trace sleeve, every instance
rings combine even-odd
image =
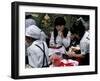
[[[69,31],[66,38],[63,38],[62,42],[65,47],[68,47],[70,44],[71,39],[70,38],[71,33]]]
[[[81,54],[85,55],[85,54],[89,53],[89,40],[85,40],[87,41],[81,42],[80,47],[81,51]]]
[[[29,63],[33,68],[37,68],[40,67],[40,60],[38,55],[36,51],[37,50],[31,49],[30,48],[28,49],[27,50],[28,55]]]
[[[52,31],[51,35],[49,45],[54,45],[55,44],[54,41],[54,33]]]

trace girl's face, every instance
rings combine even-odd
[[[25,44],[26,46],[30,46],[32,43],[32,38],[26,36],[25,39]]]
[[[64,25],[57,25],[56,27],[57,31],[61,31],[61,33],[64,29]]]

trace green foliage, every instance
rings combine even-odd
[[[89,16],[78,15],[74,15],[62,14],[53,14],[39,13],[31,13],[33,17],[33,18],[36,22],[37,26],[41,28],[46,34],[48,37],[50,34],[50,32],[52,32],[54,28],[54,22],[55,18],[60,16],[63,17],[64,17],[64,18],[66,22],[65,28],[66,26],[69,30],[72,25],[76,20],[78,18],[81,16],[81,17],[85,17],[84,18],[89,20]]]

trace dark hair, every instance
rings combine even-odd
[[[64,18],[62,17],[57,17],[55,20],[54,24],[55,26],[60,25],[65,25],[66,23]]]
[[[63,17],[57,17],[55,20],[54,25],[55,23],[54,32],[54,41],[56,45],[56,38],[58,34],[58,32],[56,28],[57,25],[65,25],[66,22],[65,21]],[[68,32],[68,29],[66,28],[64,28],[63,32],[63,36],[66,37]]]
[[[26,38],[32,41],[32,42],[37,40],[39,40],[31,37],[26,36]]]
[[[25,19],[33,18],[32,15],[27,15],[26,14]]]
[[[83,36],[85,32],[85,28],[82,22],[80,21],[76,21],[78,22],[74,22],[70,30],[72,34],[76,34],[79,35],[80,39],[80,41]]]

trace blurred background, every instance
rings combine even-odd
[[[64,18],[66,22],[65,28],[66,26],[70,31],[70,28],[75,21],[80,17],[81,17],[86,21],[90,20],[89,19],[89,15],[78,15],[64,14],[57,14],[59,13],[55,14],[43,13],[36,13],[30,12],[26,12],[25,15],[27,16],[31,15],[32,19],[34,19],[36,21],[36,25],[40,28],[46,33],[47,37],[50,37],[50,34],[53,30],[54,26],[54,22],[56,18],[60,16],[60,17],[64,17]]]

